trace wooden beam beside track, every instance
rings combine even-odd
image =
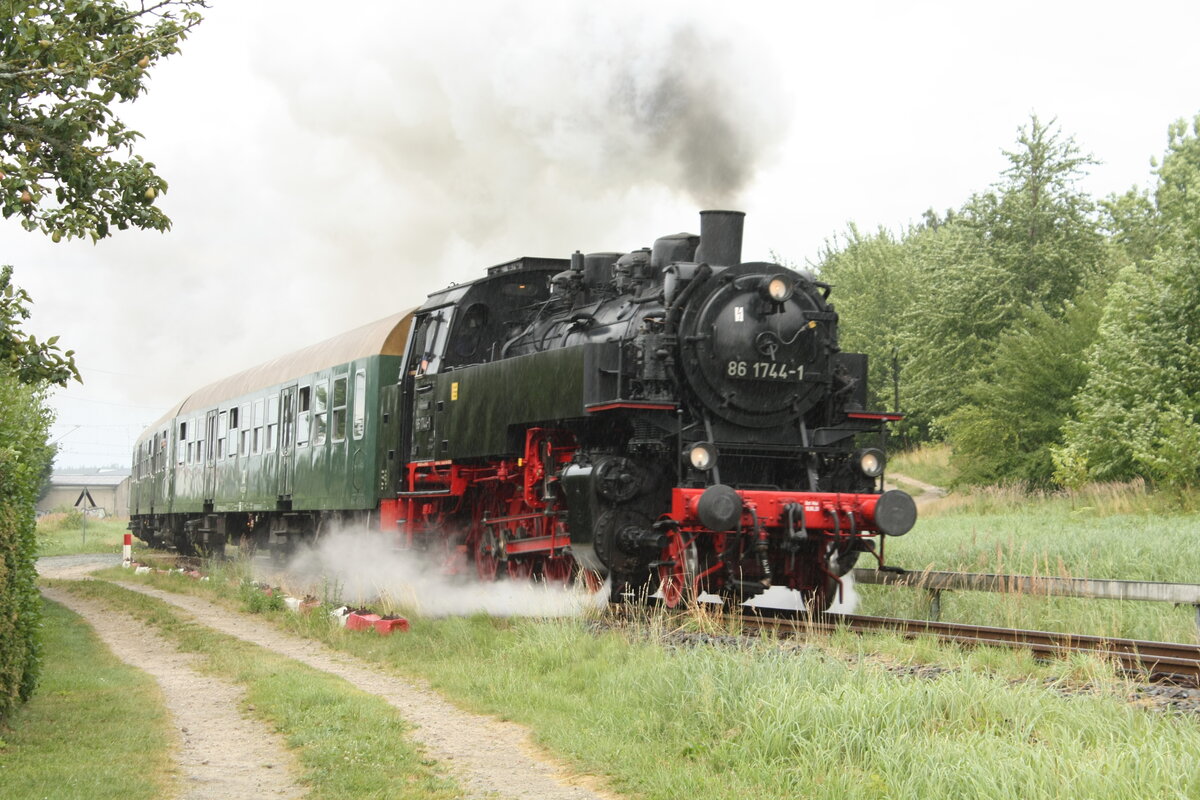
[[[1200,585],[1158,582],[949,572],[935,571],[911,571],[901,572],[855,569],[853,573],[856,583],[863,584],[902,586],[926,590],[932,595],[934,619],[940,609],[940,591],[977,591],[1048,596],[1157,602],[1192,605],[1196,609],[1196,625],[1200,628]]]

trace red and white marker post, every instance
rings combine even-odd
[[[123,552],[123,560],[122,567],[129,568],[132,564],[132,534],[128,532],[124,533]]]

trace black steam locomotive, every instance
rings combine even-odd
[[[227,541],[253,541],[281,552],[330,530],[332,522],[359,522],[392,535],[396,546],[434,553],[446,572],[474,573],[481,580],[536,578],[555,582],[609,576],[614,597],[659,592],[670,607],[701,590],[744,599],[777,585],[802,591],[816,609],[829,606],[843,577],[863,552],[883,560],[883,535],[903,535],[915,524],[916,508],[908,494],[882,490],[886,425],[900,415],[866,411],[866,356],[839,351],[830,289],[807,273],[763,262],[741,263],[741,212],[711,211],[701,213],[701,233],[664,236],[651,248],[625,253],[576,253],[569,259],[522,258],[490,268],[485,277],[432,294],[421,307],[235,375],[194,393],[144,434],[135,453],[132,528],[143,540],[216,551]]]
[[[628,253],[575,253],[569,261],[524,259],[492,268],[485,279],[435,294],[416,313],[410,368],[404,376],[405,411],[413,416],[405,484],[397,496],[397,525],[407,543],[447,536],[486,580],[497,574],[566,576],[565,552],[580,568],[611,576],[614,594],[658,590],[672,607],[698,589],[746,598],[776,584],[804,591],[821,609],[831,603],[840,580],[863,552],[876,553],[876,536],[907,533],[916,520],[915,504],[904,492],[881,492],[886,423],[899,415],[866,411],[866,357],[837,347],[837,315],[827,300],[829,288],[808,274],[767,263],[741,263],[742,212],[710,211],[701,213],[701,233],[660,237],[653,247]]]

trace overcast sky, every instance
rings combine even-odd
[[[215,1],[180,55],[154,68],[149,93],[121,114],[146,137],[139,150],[171,185],[159,202],[175,223],[169,234],[122,231],[104,243],[51,242],[10,222],[0,226],[0,256],[36,301],[28,329],[74,348],[86,382],[55,393],[61,467],[126,463],[136,433],[191,391],[224,375],[418,303],[430,292],[512,257],[638,248],[662,234],[697,230],[699,208],[735,208],[747,211],[745,259],[761,260],[772,250],[796,262],[811,260],[847,223],[900,230],[928,208],[955,208],[996,180],[1019,127],[1033,114],[1054,119],[1099,161],[1084,187],[1097,196],[1151,184],[1150,158],[1163,152],[1169,122],[1200,113],[1200,5],[1193,2],[876,2],[825,4],[731,2],[478,3],[357,2],[352,14],[312,0]]]

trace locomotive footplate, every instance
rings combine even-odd
[[[911,497],[904,492],[893,490],[879,494],[827,493],[791,491],[738,490],[719,484],[703,489],[675,488],[672,492],[672,516],[685,530],[724,530],[787,529],[790,535],[800,536],[816,532],[837,538],[854,538],[879,534],[898,536],[908,532],[916,521],[916,507]],[[704,524],[713,520],[713,507],[718,518],[725,518],[727,525],[720,529]]]

